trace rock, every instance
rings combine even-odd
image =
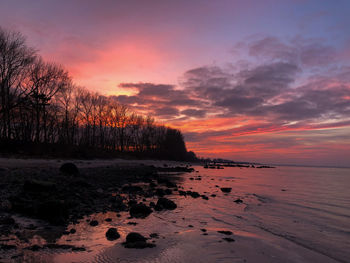
[[[220,188],[222,192],[227,193],[231,192],[232,188],[227,187],[223,187],[221,188]]]
[[[139,241],[140,242],[128,243],[127,242],[123,243],[123,244],[125,248],[133,248],[137,249],[152,248],[156,246],[157,245],[145,242]]]
[[[203,232],[207,232],[207,230],[205,229],[199,229]]]
[[[89,226],[97,226],[99,224],[97,220],[93,220],[92,221],[91,220],[89,224],[91,225]]]
[[[188,194],[193,198],[199,198],[200,196],[201,195],[197,192],[188,191],[187,194]]]
[[[143,236],[141,234],[134,232],[132,232],[128,234],[126,238],[126,242],[124,243],[123,244],[125,248],[135,248],[139,249],[155,247],[155,245],[146,242],[147,239]]]
[[[230,231],[220,230],[222,231],[216,231],[219,233],[226,235],[230,235],[234,234]]]
[[[234,202],[238,204],[241,203],[243,203],[243,200],[242,200],[238,198],[238,200],[237,198]]]
[[[222,239],[228,242],[232,242],[236,241],[232,238],[227,237],[225,238]]]
[[[120,238],[120,234],[118,232],[116,228],[109,228],[105,235],[106,235],[106,238],[110,241],[116,240],[116,239]]]
[[[61,169],[59,169],[61,173],[68,175],[79,175],[79,171],[76,165],[72,163],[65,163],[59,168]]]
[[[111,222],[113,220],[110,218],[106,218],[105,221],[107,222]]]
[[[144,218],[148,216],[148,215],[152,213],[152,209],[144,204],[142,203],[138,203],[140,204],[136,204],[131,207],[129,212],[131,217],[140,218]]]
[[[64,203],[57,200],[49,200],[38,204],[37,207],[37,213],[36,215],[40,218],[48,221],[53,224],[60,225],[64,224],[67,220],[69,216],[69,212],[67,207]]]
[[[155,207],[156,210],[159,211],[163,209],[166,209],[173,210],[177,208],[177,206],[173,201],[166,198],[159,198]]]
[[[206,200],[210,200],[209,199],[207,196],[203,195],[201,195],[202,199]]]
[[[126,242],[129,243],[137,242],[141,241],[145,242],[147,239],[143,236],[141,234],[134,232],[132,232],[128,234],[126,238]]]
[[[156,233],[151,233],[149,236],[152,238],[159,238],[159,235]]]
[[[76,229],[72,228],[69,232],[72,234],[76,233]]]

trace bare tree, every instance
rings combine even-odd
[[[21,101],[22,96],[25,92],[22,88],[22,80],[26,77],[28,66],[35,60],[35,53],[33,49],[29,48],[25,45],[25,38],[20,33],[7,31],[0,28],[0,98],[1,102],[0,109],[1,131],[1,137],[5,139],[11,139],[11,112]]]
[[[26,46],[25,39],[20,33],[6,31],[0,28],[0,141],[11,141],[41,144],[57,144],[81,149],[106,150],[116,152],[124,152],[147,155],[151,157],[168,157],[180,159],[187,153],[182,135],[180,131],[157,125],[152,117],[145,117],[132,112],[128,106],[119,103],[115,98],[102,95],[74,85],[66,70],[61,66],[54,63],[45,62],[34,50]],[[169,154],[175,148],[176,156]]]

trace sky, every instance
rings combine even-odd
[[[341,166],[350,166],[350,0],[309,0],[221,1],[201,0],[183,1],[151,0],[147,1],[37,0],[0,0],[0,26],[7,29],[19,31],[27,37],[28,44],[36,49],[47,61],[54,61],[65,66],[77,84],[106,95],[114,96],[122,103],[128,104],[135,111],[153,116],[159,123],[182,129],[188,148],[202,157],[220,157],[234,160],[281,164]]]

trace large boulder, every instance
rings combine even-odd
[[[132,232],[128,234],[126,238],[126,242],[128,243],[141,242],[145,242],[147,239],[143,236],[141,234],[134,232]]]
[[[109,228],[107,232],[106,233],[106,238],[111,241],[115,240],[119,238],[120,238],[120,234],[118,232],[116,228]]]
[[[162,198],[164,197],[160,198],[159,198],[155,207],[155,210],[159,211],[163,209],[166,209],[173,210],[177,208],[177,206],[173,201],[166,198]]]
[[[152,209],[146,205],[142,203],[137,204],[133,205],[132,205],[129,211],[131,217],[140,218],[144,218],[148,216],[148,215],[152,213]]]
[[[127,235],[126,240],[123,244],[125,248],[134,248],[139,249],[155,247],[155,244],[147,243],[146,241],[147,239],[143,236],[141,234],[134,232],[132,232]]]

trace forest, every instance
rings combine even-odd
[[[69,73],[61,65],[51,62],[47,62],[39,55],[37,51],[27,45],[25,37],[19,32],[5,30],[0,27],[0,152],[4,154],[17,154],[62,157],[90,158],[99,157],[116,157],[153,158],[175,160],[186,160],[191,161],[196,159],[195,153],[187,151],[182,133],[176,129],[157,124],[151,116],[145,116],[135,113],[126,105],[121,104],[112,96],[106,96],[76,85]]]

